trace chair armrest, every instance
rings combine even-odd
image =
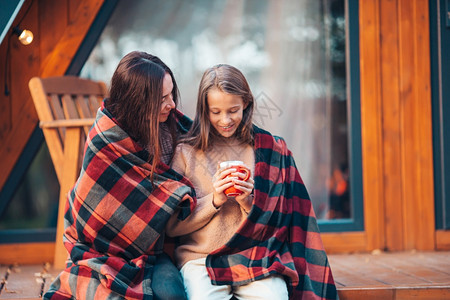
[[[40,127],[43,128],[50,128],[71,127],[75,127],[92,126],[95,121],[95,118],[87,118],[83,119],[67,119],[61,120],[45,121],[41,121],[40,123]]]

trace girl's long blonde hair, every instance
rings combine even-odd
[[[242,142],[253,145],[254,141],[253,139],[252,120],[254,105],[254,99],[248,83],[244,75],[235,67],[225,64],[218,64],[206,70],[203,75],[200,82],[197,102],[196,115],[191,128],[181,141],[205,152],[210,147],[212,138],[220,136],[211,124],[209,117],[209,108],[207,99],[209,90],[216,89],[222,92],[239,96],[242,98],[244,106],[243,117],[241,122],[235,133],[235,137]]]

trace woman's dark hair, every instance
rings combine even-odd
[[[157,57],[145,52],[137,51],[133,51],[122,58],[117,67],[112,77],[109,92],[110,97],[105,103],[106,107],[116,120],[123,130],[125,130],[133,139],[151,154],[149,159],[152,164],[152,174],[161,157],[159,116],[161,108],[163,81],[166,72],[171,76],[173,84],[172,96],[176,107],[178,103],[179,93],[172,71]],[[172,141],[176,141],[176,126],[173,109],[167,121],[171,131],[172,137]]]
[[[210,145],[211,139],[219,135],[211,124],[209,117],[209,108],[207,99],[209,90],[216,89],[225,93],[240,96],[244,103],[243,117],[241,122],[235,133],[235,137],[242,142],[253,145],[252,118],[254,106],[254,99],[248,83],[244,75],[235,67],[225,64],[220,64],[207,69],[204,73],[200,82],[197,102],[196,115],[191,128],[182,141],[191,145],[195,148],[205,151]]]

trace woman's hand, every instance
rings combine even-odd
[[[250,196],[253,190],[254,186],[254,181],[252,177],[250,176],[247,181],[243,181],[243,179],[247,176],[244,174],[239,172],[235,172],[231,174],[237,177],[237,178],[233,180],[235,188],[243,192],[243,194],[236,196],[235,199],[246,212],[250,212],[252,205],[253,201],[253,197],[251,196]]]
[[[226,189],[234,185],[233,179],[237,178],[232,176],[228,177],[227,176],[237,171],[237,169],[233,168],[221,168],[219,167],[212,179],[214,191],[213,194],[213,205],[217,208],[221,207],[227,200],[227,197],[224,192]]]

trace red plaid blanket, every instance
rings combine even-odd
[[[305,187],[297,169],[294,160],[283,139],[273,136],[269,133],[255,126],[255,178],[254,205],[247,219],[229,242],[209,255],[206,261],[208,272],[214,284],[241,285],[276,273],[281,274],[289,281],[290,299],[337,299],[338,297],[331,270],[323,246],[312,205]]]
[[[85,146],[85,152],[82,170],[74,187],[70,192],[66,206],[64,243],[70,256],[67,266],[54,281],[44,298],[51,299],[152,299],[151,280],[155,255],[162,252],[163,240],[162,234],[168,220],[177,206],[182,206],[181,218],[186,217],[195,205],[194,193],[186,179],[165,165],[158,166],[154,179],[154,187],[149,179],[151,167],[147,160],[149,154],[133,141],[114,121],[105,108],[98,110],[96,122],[89,133]],[[178,128],[183,132],[191,125],[189,119],[177,113]]]

